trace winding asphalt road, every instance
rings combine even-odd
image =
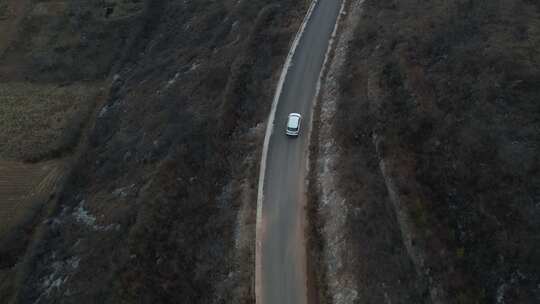
[[[293,58],[291,67],[286,77],[275,114],[274,128],[269,140],[264,179],[261,223],[260,254],[261,271],[260,278],[260,293],[257,297],[259,304],[302,304],[307,303],[306,247],[304,234],[306,177],[310,127],[314,100],[317,85],[329,43],[341,6],[341,0],[319,0],[300,40]],[[286,116],[292,112],[302,113],[303,119],[301,133],[298,138],[290,138],[285,135]]]

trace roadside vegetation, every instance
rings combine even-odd
[[[539,109],[540,85],[540,6],[535,1],[379,1],[365,0],[362,21],[356,27],[356,37],[348,59],[348,69],[341,80],[345,87],[340,96],[335,131],[339,145],[343,150],[340,174],[342,189],[359,213],[351,214],[349,240],[365,248],[365,234],[376,235],[375,239],[392,226],[371,229],[379,220],[396,226],[397,223],[383,218],[387,208],[393,208],[405,246],[417,272],[429,286],[429,291],[423,294],[424,300],[445,303],[531,303],[539,301],[540,246],[539,239],[540,160]],[[389,198],[388,203],[381,204],[369,215],[362,188]],[[371,274],[369,268],[358,267],[353,271],[359,279]],[[369,297],[370,292],[359,285],[360,297]],[[391,255],[395,248],[389,247],[380,252]]]

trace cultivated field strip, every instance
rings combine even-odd
[[[0,237],[11,229],[30,217],[35,210],[39,207],[54,190],[55,186],[63,171],[63,168],[59,162],[46,162],[35,164],[27,164],[16,162],[10,162],[0,161]]]

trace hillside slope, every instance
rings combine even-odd
[[[373,256],[378,262],[376,269],[359,260],[343,270],[356,281],[357,300],[363,303],[381,303],[387,299],[395,299],[400,303],[535,303],[540,301],[540,241],[537,236],[540,231],[540,102],[540,6],[534,1],[383,1],[365,0],[346,57],[345,70],[340,74],[336,113],[333,128],[339,153],[337,180],[344,198],[348,245],[365,257]],[[399,296],[405,277],[396,275],[412,266],[420,282],[425,282],[427,289],[418,300],[418,288]],[[411,262],[400,264],[395,258],[403,249]],[[391,231],[398,231],[399,237],[382,241],[381,236],[392,237]]]
[[[101,100],[92,100],[98,107],[90,111],[88,121],[76,143],[56,153],[43,154],[37,159],[73,156],[69,179],[55,207],[17,263],[8,265],[11,274],[8,280],[0,277],[0,296],[10,303],[203,303],[252,303],[253,292],[255,183],[263,129],[278,72],[305,11],[305,2],[288,0],[272,1],[108,1],[100,2],[76,0],[59,3],[40,1],[28,7],[27,13],[40,15],[22,18],[19,37],[34,37],[28,40],[15,39],[1,57],[0,77],[3,81],[68,85],[72,82],[104,81],[102,89],[111,88]],[[43,12],[54,21],[38,29]]]

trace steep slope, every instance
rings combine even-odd
[[[539,234],[540,148],[539,122],[540,70],[540,13],[538,3],[530,1],[379,1],[365,0],[339,81],[341,88],[337,95],[337,110],[333,126],[339,157],[336,168],[341,194],[344,198],[348,245],[361,252],[375,251],[379,265],[391,265],[395,250],[405,250],[420,281],[426,282],[429,291],[421,294],[423,300],[398,297],[396,301],[408,303],[537,303],[540,299],[539,279],[540,251]],[[390,274],[412,268],[406,264],[392,268],[380,267],[376,270],[360,261],[355,267],[345,268],[346,273],[356,279],[357,300],[382,302],[384,298],[393,298],[400,289],[383,288],[396,283],[386,281]],[[386,247],[380,242],[366,243],[368,239],[380,240],[389,230],[397,230],[401,235]],[[368,282],[362,281],[367,275],[376,275]],[[366,289],[365,284],[375,284],[374,289]],[[377,206],[369,202],[380,197]],[[410,296],[419,289],[411,289]],[[376,226],[381,221],[387,225]]]
[[[252,302],[255,190],[256,174],[264,121],[269,109],[277,73],[288,50],[290,40],[304,14],[305,4],[297,1],[150,1],[143,3],[141,15],[121,17],[116,22],[137,18],[136,27],[118,46],[108,44],[115,55],[97,45],[89,62],[103,56],[103,66],[89,64],[85,68],[36,60],[39,69],[54,71],[46,75],[33,75],[35,81],[70,80],[83,72],[88,75],[106,75],[113,71],[110,94],[91,117],[87,136],[83,136],[79,158],[55,210],[40,230],[39,238],[33,242],[18,270],[13,286],[4,290],[13,303],[48,303],[58,301],[65,303],[233,303]],[[66,56],[53,58],[76,58],[80,53],[68,47]],[[103,19],[115,15],[105,6]],[[2,72],[12,68],[6,63]]]
[[[0,190],[0,210],[3,228],[0,232],[0,299],[7,302],[20,278],[18,274],[25,266],[24,259],[32,238],[40,232],[40,224],[55,203],[77,155],[80,138],[86,127],[94,109],[106,96],[108,87],[106,79],[113,60],[118,60],[121,56],[123,46],[129,45],[137,35],[139,24],[145,14],[144,7],[131,12],[130,18],[114,21],[104,16],[104,2],[86,1],[23,1],[1,0],[0,5],[0,140],[0,175],[2,180]]]
[[[374,147],[367,145],[360,149],[345,145],[340,140],[343,130],[337,129],[340,119],[356,119],[357,112],[340,112],[341,97],[349,71],[349,63],[348,59],[355,50],[354,43],[357,25],[363,16],[364,8],[364,1],[350,1],[338,32],[337,42],[321,84],[321,91],[315,117],[316,123],[311,150],[310,204],[309,213],[311,225],[311,254],[312,266],[318,286],[320,303],[423,303],[427,289],[426,282],[416,272],[404,245],[398,222],[387,193],[384,180],[379,171]]]

